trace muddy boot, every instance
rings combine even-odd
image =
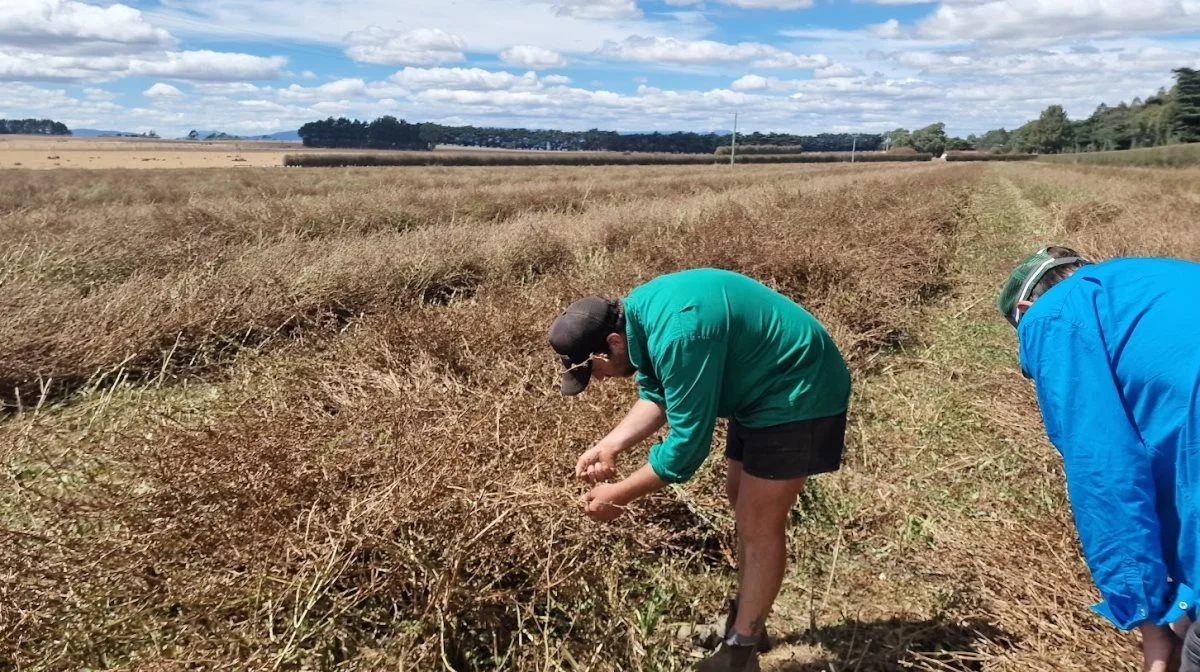
[[[739,637],[734,635],[721,644],[717,651],[701,661],[696,669],[697,672],[760,672],[758,648],[759,642],[755,641],[746,642]]]
[[[729,610],[721,637],[727,637],[733,633],[737,615],[738,605],[737,600],[735,599],[730,601]],[[773,646],[764,623],[763,629],[758,638],[757,651],[761,654],[765,654],[771,650]]]
[[[732,634],[737,614],[737,599],[731,599],[728,604],[728,610],[723,619],[719,616],[710,623],[681,626],[677,632],[677,639],[690,641],[693,646],[705,649],[716,649],[728,635]],[[773,646],[765,627],[759,638],[758,650],[759,654],[769,652]]]

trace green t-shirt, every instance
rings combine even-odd
[[[670,429],[668,437],[650,450],[649,463],[663,481],[677,483],[689,480],[705,460],[710,450],[716,417],[733,418],[746,427],[757,428],[839,415],[847,410],[852,383],[846,363],[826,330],[810,313],[785,296],[748,277],[733,272],[714,269],[695,269],[662,276],[634,289],[624,301],[630,361],[636,369],[640,397],[664,407]]]

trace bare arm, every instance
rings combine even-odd
[[[587,515],[598,522],[611,521],[620,516],[625,506],[638,499],[666,487],[667,483],[658,476],[650,465],[646,464],[633,474],[619,483],[597,485],[584,498]]]
[[[622,453],[634,447],[663,427],[666,422],[666,415],[663,408],[652,402],[640,398],[619,424],[595,446],[583,454],[578,460],[576,474],[578,478],[593,482],[607,480],[615,474],[615,459]]]
[[[618,453],[624,452],[639,444],[664,426],[666,422],[666,415],[663,408],[652,402],[640,398],[623,419],[601,442],[616,448]]]

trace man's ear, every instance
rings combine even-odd
[[[626,348],[626,340],[624,335],[616,332],[612,332],[606,337],[606,341],[611,352],[624,352]]]
[[[1034,304],[1030,301],[1021,301],[1017,303],[1017,306],[1022,312],[1027,310]]]

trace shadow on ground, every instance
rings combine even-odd
[[[989,623],[971,620],[967,621],[890,619],[885,621],[866,622],[853,620],[790,635],[780,641],[778,657],[763,668],[775,672],[872,672],[898,670],[982,670],[985,663],[1013,647],[1013,637]],[[827,653],[816,658],[788,660],[785,645],[819,647]]]

